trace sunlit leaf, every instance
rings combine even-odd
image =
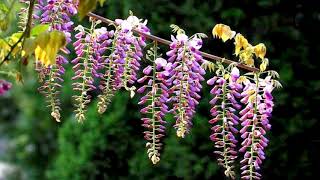
[[[31,36],[36,36],[48,30],[49,26],[48,24],[38,24],[40,25],[36,25],[36,26],[32,28],[31,32]]]
[[[83,19],[88,13],[96,8],[97,0],[80,0],[79,3],[78,12],[79,10],[79,15],[80,19]]]
[[[40,61],[40,62],[46,66],[50,65],[55,64],[56,56],[60,48],[64,47],[65,46],[66,40],[65,34],[59,31],[53,31],[51,32],[45,32],[40,34],[36,39],[35,58]]]
[[[9,11],[9,10],[6,5],[2,2],[0,4],[0,31],[6,31],[8,27],[9,17],[8,15]]]
[[[26,38],[24,42],[24,44],[22,50],[22,57],[26,57],[30,56],[35,49],[36,47],[36,43],[35,38]]]

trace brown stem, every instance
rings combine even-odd
[[[0,63],[0,67],[5,61],[8,61],[10,56],[14,50],[17,45],[18,45],[22,40],[24,44],[24,39],[30,37],[31,28],[32,24],[32,21],[33,11],[35,3],[36,0],[30,0],[30,2],[28,10],[28,18],[27,22],[26,27],[23,33],[19,39],[15,44],[11,46],[11,49],[5,57],[3,61]]]
[[[227,59],[214,55],[204,52],[200,52],[202,56],[208,59],[215,61],[220,61],[224,63],[229,64],[235,63],[237,67],[248,70],[248,71],[257,72],[259,71],[259,69],[245,65],[246,64],[239,63],[235,61]],[[138,30],[134,29],[133,28],[133,32],[142,35],[147,38],[158,42],[166,45],[170,45],[172,42],[168,40],[155,36],[156,35],[147,34]],[[88,16],[98,19],[105,23],[110,24],[114,24],[114,21],[111,20],[90,12],[89,14],[88,12]]]

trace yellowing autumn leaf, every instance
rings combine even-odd
[[[236,32],[231,30],[232,29],[228,26],[223,24],[218,24],[213,28],[212,33],[214,37],[220,38],[225,42],[230,39],[231,39],[235,36]]]
[[[265,71],[269,63],[269,61],[266,57],[265,59],[263,59],[262,63],[260,65],[260,71],[263,71],[261,72]]]
[[[264,58],[266,54],[266,46],[262,43],[257,44],[259,45],[254,46],[254,52],[256,56],[262,59],[264,59]]]
[[[7,54],[10,50],[11,49],[9,45],[4,39],[0,39],[0,60],[4,59]]]
[[[26,38],[24,41],[22,51],[21,53],[22,57],[27,57],[32,54],[32,53],[35,49],[36,47],[36,43],[35,38]]]
[[[50,32],[46,32],[39,34],[39,35],[36,39],[35,58],[40,61],[40,62],[46,66],[53,64],[55,64],[56,58],[57,52],[58,54],[59,49],[65,46],[66,40],[64,33],[63,33],[59,31],[54,31]]]
[[[242,48],[245,49],[250,45],[248,42],[248,41],[244,36],[239,33],[235,36],[235,52],[236,56],[238,56],[240,51]]]
[[[239,58],[240,56],[240,61],[247,65],[252,67],[253,65],[254,67],[253,51],[253,50],[249,45],[247,48],[240,52]]]
[[[79,5],[78,10],[80,19],[83,19],[88,13],[96,8],[97,0],[80,0],[79,3]],[[98,1],[101,3],[101,0]]]

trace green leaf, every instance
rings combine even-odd
[[[98,0],[101,7],[103,6],[106,1],[107,0]]]
[[[7,7],[4,3],[0,3],[0,31],[6,31],[8,27],[8,24],[9,20],[7,14],[9,13],[9,9]]]
[[[33,28],[32,28],[31,32],[31,36],[36,36],[48,30],[49,26],[48,24],[41,24],[37,25]]]

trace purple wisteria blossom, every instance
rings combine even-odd
[[[268,119],[271,117],[271,113],[273,108],[273,98],[271,94],[273,88],[273,84],[270,76],[268,76],[264,79],[260,79],[258,74],[255,74],[255,82],[251,82],[248,78],[244,83],[245,86],[241,95],[242,97],[241,102],[247,106],[240,112],[241,117],[240,119],[242,127],[240,131],[242,140],[241,147],[239,151],[244,153],[244,157],[241,161],[241,168],[242,172],[241,174],[243,179],[261,179],[261,174],[257,172],[260,168],[260,166],[265,158],[264,150],[267,145],[269,140],[266,137],[266,131],[270,130],[271,126]]]
[[[144,76],[137,81],[145,84],[136,91],[139,93],[144,93],[144,96],[140,100],[139,105],[144,105],[140,112],[146,117],[141,119],[143,122],[143,126],[149,130],[144,132],[144,138],[149,142],[145,145],[148,149],[148,155],[150,160],[155,164],[160,161],[160,152],[162,145],[160,138],[164,136],[165,128],[164,123],[165,125],[164,116],[169,112],[166,104],[168,100],[169,96],[168,91],[168,84],[166,80],[167,79],[164,68],[163,64],[159,63],[159,60],[167,61],[161,58],[157,58],[151,67],[150,65],[143,69]]]
[[[133,30],[134,29],[138,30],[145,33],[150,33],[150,30],[146,26],[146,21],[142,23],[136,16],[130,15],[126,20],[116,19],[115,22],[117,26],[116,34],[115,36],[114,51],[108,60],[112,60],[115,67],[114,70],[114,86],[117,90],[123,87],[128,90],[135,90],[128,86],[134,84],[137,79],[137,72],[140,68],[140,61],[143,56],[143,52],[142,51],[146,44],[146,38],[143,36],[138,36],[134,35]]]
[[[210,111],[213,118],[208,122],[214,126],[211,128],[212,132],[210,139],[215,142],[215,148],[218,148],[213,152],[218,155],[218,164],[225,168],[225,175],[233,179],[235,178],[234,166],[234,162],[237,157],[236,145],[237,141],[235,135],[238,131],[235,126],[239,124],[239,118],[236,114],[236,111],[240,109],[241,107],[237,100],[241,97],[239,92],[242,90],[242,86],[237,81],[239,77],[239,70],[235,67],[233,67],[231,72],[228,72],[227,69],[222,68],[216,76],[208,80],[207,83],[209,85],[215,85],[210,92],[215,97],[209,102],[213,106]]]
[[[49,31],[57,30],[62,32],[65,34],[67,43],[71,42],[71,34],[73,22],[69,18],[77,13],[77,4],[74,4],[75,1],[69,0],[48,0],[47,2],[39,1],[39,6],[42,12],[40,19],[41,24],[49,24]],[[66,71],[62,65],[68,63],[68,61],[65,57],[61,55],[57,55],[56,64],[46,67],[38,62],[36,64],[36,70],[38,71],[40,78],[40,82],[44,83],[38,90],[47,97],[47,101],[51,110],[51,114],[56,120],[56,121],[60,122],[60,104],[58,96],[59,96],[59,90],[61,86],[60,84],[64,80],[60,77]],[[63,48],[63,51],[68,54],[70,52],[67,48]]]
[[[5,93],[11,89],[12,84],[11,83],[4,80],[0,79],[0,96],[4,95]]]
[[[102,78],[103,74],[98,71],[103,68],[104,58],[102,57],[107,48],[112,42],[108,39],[112,37],[105,27],[99,28],[94,28],[98,23],[93,20],[91,29],[88,30],[81,26],[74,28],[79,32],[74,36],[77,40],[73,43],[77,56],[72,62],[74,64],[73,69],[75,72],[75,76],[71,79],[75,81],[73,84],[73,88],[75,91],[79,91],[80,95],[75,95],[74,98],[76,102],[75,106],[77,107],[76,112],[76,119],[81,123],[85,118],[86,105],[90,102],[90,97],[87,92],[97,89],[94,83],[95,78]]]
[[[199,92],[201,91],[202,86],[200,82],[204,80],[203,76],[205,73],[204,69],[200,66],[203,60],[199,50],[202,45],[202,40],[195,36],[190,39],[183,33],[178,33],[176,37],[171,36],[172,42],[170,46],[171,50],[166,53],[168,57],[168,63],[165,74],[168,78],[167,81],[171,87],[169,91],[171,96],[169,101],[173,103],[173,109],[170,111],[175,115],[176,122],[174,126],[177,130],[177,137],[184,137],[189,132],[192,125],[192,118],[195,112],[196,105],[200,103],[198,101],[200,98]]]
[[[141,35],[136,35],[132,32],[135,29],[148,34],[151,32],[146,26],[146,22],[141,22],[137,17],[130,15],[126,20],[116,19],[115,22],[116,28],[115,32],[111,32],[113,36],[112,46],[110,47],[111,53],[110,55],[106,57],[105,64],[105,72],[101,86],[102,94],[98,96],[98,112],[102,114],[106,111],[108,103],[109,104],[114,93],[116,91],[123,87],[131,93],[131,96],[134,95],[134,90],[136,89],[132,84],[136,83],[137,77],[137,73],[140,68],[140,61],[143,56],[143,49],[146,45],[146,38]]]

